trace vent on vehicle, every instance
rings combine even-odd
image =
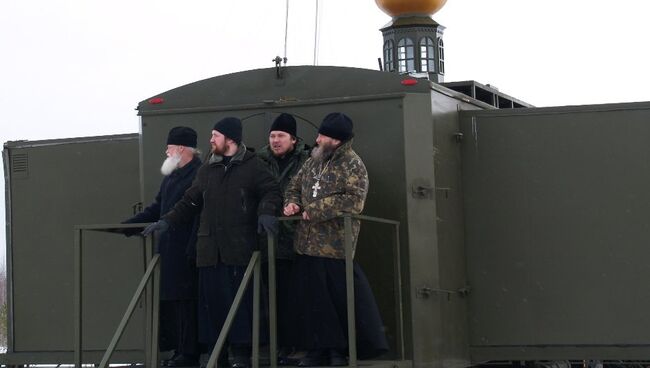
[[[12,173],[17,174],[21,174],[26,175],[28,171],[28,155],[25,153],[20,153],[22,154],[18,154],[12,155],[11,164]]]

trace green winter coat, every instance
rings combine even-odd
[[[299,137],[297,140],[294,149],[289,155],[289,162],[283,172],[279,172],[279,166],[269,146],[265,146],[257,153],[259,158],[266,164],[271,173],[279,182],[280,190],[284,193],[290,181],[300,169],[309,156],[309,149]],[[295,229],[297,225],[297,221],[281,221],[277,247],[276,258],[283,259],[291,259],[295,257],[295,253],[293,249],[293,244]],[[263,239],[264,245],[266,245],[267,240]]]
[[[311,158],[307,160],[299,172],[293,177],[285,193],[284,204],[295,203],[310,216],[310,221],[300,221],[295,234],[294,247],[298,254],[320,257],[345,259],[344,242],[344,219],[336,217],[346,214],[360,214],[363,209],[368,190],[369,181],[366,168],[359,156],[352,149],[352,139],[335,150],[329,164],[316,162]],[[356,244],[360,228],[360,221],[352,219],[352,226],[353,248]],[[318,182],[317,177],[322,170],[322,176]]]

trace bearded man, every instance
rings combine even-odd
[[[175,367],[196,365],[199,354],[197,342],[197,307],[196,302],[197,272],[194,263],[194,247],[196,239],[196,229],[193,221],[189,221],[162,234],[158,239],[157,247],[161,257],[160,304],[160,351],[174,350],[174,354],[170,359],[163,361],[163,366]],[[196,148],[197,144],[197,134],[193,129],[186,127],[175,127],[168,132],[166,158],[161,167],[161,172],[164,176],[158,193],[153,203],[136,215],[123,222],[125,223],[141,223],[157,221],[175,205],[190,186],[201,164]],[[139,230],[133,229],[126,234],[132,235]]]
[[[192,185],[185,193],[182,199],[159,221],[146,228],[143,234],[147,235],[154,231],[163,231],[191,221],[196,214],[200,214],[199,228],[197,233],[196,262],[199,273],[199,342],[206,344],[210,352],[217,339],[253,252],[258,246],[258,232],[278,233],[277,215],[281,205],[281,195],[277,182],[259,158],[242,144],[242,124],[238,118],[228,117],[217,122],[214,126],[211,139],[212,153],[207,162],[200,167]],[[248,288],[228,336],[233,368],[245,368],[250,366],[253,303],[252,288]]]
[[[291,181],[285,193],[284,215],[289,216],[302,213],[302,220],[297,227],[294,246],[298,255],[294,266],[295,282],[294,290],[300,299],[295,312],[295,331],[301,350],[308,350],[307,355],[298,361],[298,366],[347,366],[347,325],[344,232],[344,220],[341,215],[362,213],[368,190],[368,177],[365,165],[352,147],[353,123],[349,117],[341,113],[330,113],[322,121],[311,157]],[[358,354],[361,359],[371,358],[387,351],[388,347],[377,305],[367,280],[359,265],[354,263],[354,288]],[[360,220],[352,219],[353,248],[356,244],[360,228]]]

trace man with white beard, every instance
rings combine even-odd
[[[197,273],[195,263],[196,221],[190,221],[174,227],[160,234],[158,238],[157,247],[161,257],[160,310],[160,351],[174,350],[173,357],[162,362],[163,366],[171,367],[192,366],[197,365],[199,356],[197,324]],[[176,204],[190,186],[201,164],[196,148],[197,144],[197,133],[189,127],[175,127],[168,132],[166,156],[160,170],[164,177],[154,202],[141,212],[125,221],[123,223],[137,223],[156,222]],[[140,230],[134,229],[126,234],[133,235]]]

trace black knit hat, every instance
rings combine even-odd
[[[215,124],[213,129],[219,132],[228,138],[234,141],[238,144],[240,144],[242,140],[242,125],[241,120],[235,117],[227,117],[222,119]]]
[[[327,115],[323,120],[319,129],[318,133],[344,142],[349,140],[354,136],[353,131],[353,124],[351,119],[346,114],[335,112]]]
[[[168,134],[167,143],[169,145],[177,145],[195,148],[197,147],[197,135],[196,131],[191,128],[187,127],[179,126],[171,129]]]
[[[275,119],[269,131],[282,131],[287,133],[294,137],[298,136],[297,135],[296,121],[294,117],[290,114],[282,113]]]

